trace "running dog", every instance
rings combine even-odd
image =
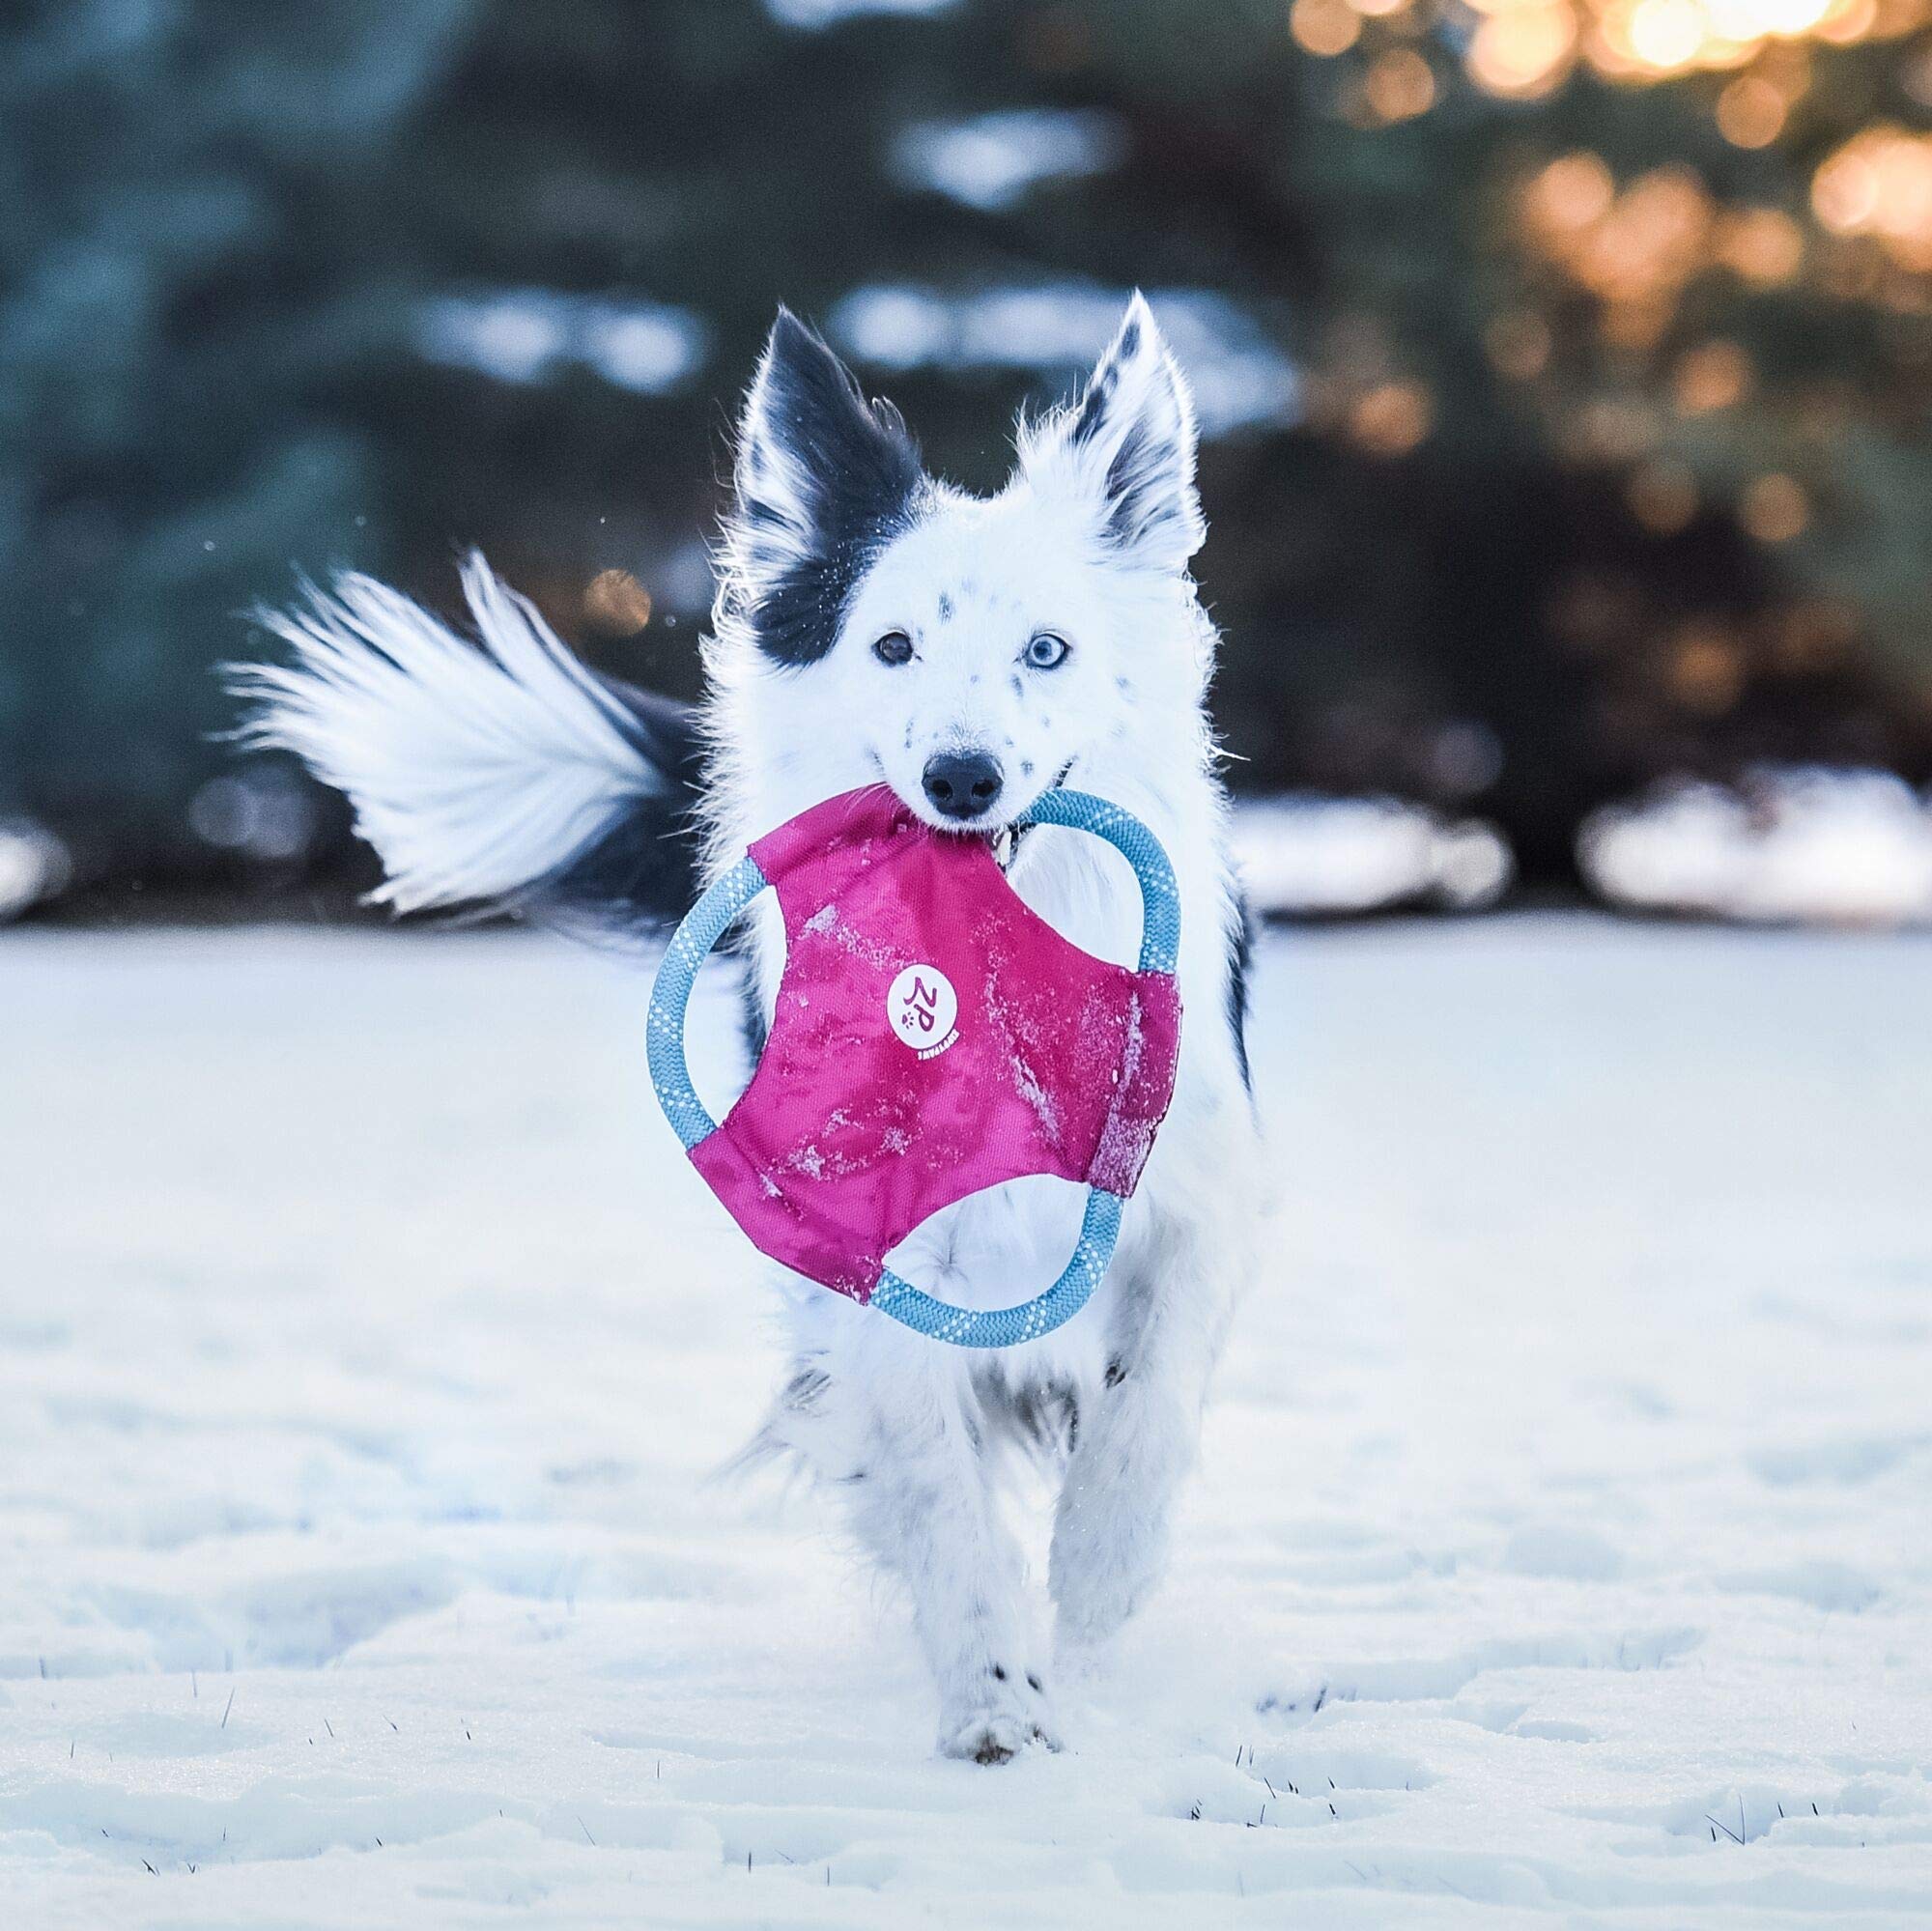
[[[898,412],[865,394],[818,334],[781,311],[744,405],[705,661],[709,694],[696,715],[591,672],[474,556],[464,570],[475,643],[380,583],[354,575],[264,620],[293,647],[293,663],[242,672],[251,743],[292,751],[347,796],[387,873],[379,896],[399,910],[482,904],[630,931],[662,918],[662,879],[696,812],[706,881],[762,833],[830,796],[879,781],[934,828],[995,838],[1019,895],[1077,945],[1124,964],[1135,959],[1141,907],[1132,873],[1099,841],[1049,826],[1011,832],[1045,787],[1069,782],[1126,808],[1159,836],[1179,881],[1184,1023],[1174,1106],[1123,1222],[1109,1278],[1079,1316],[1050,1336],[988,1354],[945,1348],[810,1284],[783,1276],[793,1357],[752,1455],[793,1456],[831,1488],[870,1557],[903,1586],[939,1691],[941,1751],[990,1765],[1060,1740],[1048,1661],[1000,1498],[1019,1447],[1059,1478],[1048,1573],[1060,1663],[1111,1638],[1158,1582],[1177,1493],[1195,1458],[1209,1375],[1252,1262],[1264,1176],[1244,1044],[1247,925],[1227,848],[1226,803],[1206,699],[1218,639],[1188,573],[1204,535],[1190,394],[1148,306],[1138,295],[1076,401],[1018,425],[1016,468],[999,494],[978,498],[929,475]],[[965,1200],[925,1225],[894,1259],[898,1272],[951,1300],[994,1307],[1031,1296],[1059,1271],[1077,1235],[1079,1190],[1040,1178]],[[744,956],[753,1043],[769,1019],[783,956],[777,908],[769,894],[753,907]]]

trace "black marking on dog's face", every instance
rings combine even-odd
[[[741,431],[734,521],[744,559],[743,614],[766,655],[793,667],[815,662],[832,649],[852,590],[884,544],[910,525],[927,486],[917,443],[891,404],[867,402],[854,377],[818,335],[782,309],[774,327]]]
[[[954,613],[954,607],[951,597],[942,591],[937,600],[937,614],[940,621],[950,621]]]

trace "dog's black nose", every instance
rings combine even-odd
[[[923,790],[934,808],[946,817],[964,821],[977,817],[991,808],[1003,788],[1003,773],[997,760],[984,753],[937,754],[927,761],[923,776]]]

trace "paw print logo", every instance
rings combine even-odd
[[[957,996],[947,975],[926,964],[907,966],[895,978],[887,995],[887,1021],[897,1037],[923,1059],[933,1058],[957,1040]]]

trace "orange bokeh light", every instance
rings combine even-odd
[[[1704,414],[1733,407],[1747,396],[1754,377],[1750,358],[1737,343],[1716,340],[1687,353],[1676,367],[1673,389],[1678,411],[1687,415]]]
[[[1463,0],[1482,19],[1463,58],[1471,80],[1486,91],[1506,98],[1531,97],[1556,84],[1579,56],[1602,76],[1639,83],[1697,71],[1747,69],[1769,50],[1816,41],[1848,45],[1875,38],[1902,38],[1932,20],[1932,0]],[[1801,73],[1796,87],[1781,93],[1762,76],[1744,94],[1727,93],[1725,136],[1747,148],[1774,140],[1794,97],[1805,84]]]
[[[1525,0],[1492,9],[1477,29],[1465,57],[1468,74],[1489,93],[1508,98],[1529,99],[1549,91],[1567,74],[1574,60],[1578,35],[1577,16],[1568,0]]]
[[[1364,99],[1374,119],[1386,124],[1414,118],[1428,111],[1436,99],[1436,83],[1433,71],[1424,56],[1405,46],[1382,54],[1372,64],[1363,81]]]
[[[1717,99],[1716,117],[1719,130],[1731,144],[1747,150],[1769,146],[1784,128],[1788,110],[1783,95],[1767,80],[1758,75],[1745,75],[1727,84]]]
[[[1765,544],[1779,544],[1791,541],[1803,532],[1809,521],[1809,505],[1804,491],[1790,476],[1775,472],[1755,478],[1745,490],[1739,503],[1739,519],[1747,533]]]
[[[1426,439],[1434,425],[1435,407],[1427,389],[1413,382],[1388,382],[1373,387],[1357,399],[1349,413],[1349,429],[1354,440],[1369,453],[1388,458],[1408,454]]]
[[[1319,57],[1331,58],[1347,52],[1360,38],[1362,27],[1360,15],[1344,0],[1296,0],[1290,14],[1290,29],[1298,45]]]
[[[1883,124],[1859,134],[1821,163],[1812,181],[1813,211],[1823,226],[1841,236],[1873,238],[1902,267],[1917,271],[1932,270],[1932,137]]]

